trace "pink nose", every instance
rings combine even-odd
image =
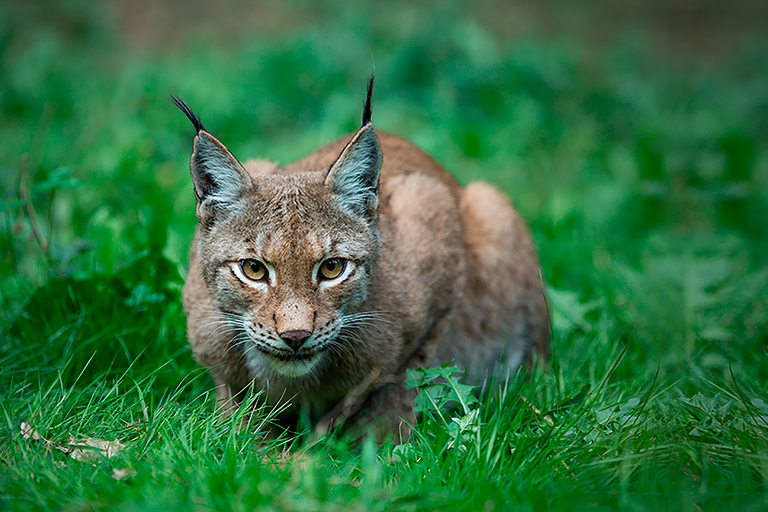
[[[279,334],[282,340],[294,351],[299,349],[304,343],[312,334],[311,332],[304,330],[291,330]]]

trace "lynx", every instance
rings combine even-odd
[[[527,226],[505,198],[489,185],[478,181],[463,187],[430,156],[409,141],[375,129],[371,121],[372,76],[370,77],[360,130],[331,142],[287,167],[265,160],[238,161],[228,149],[204,128],[199,118],[180,97],[171,97],[197,130],[190,165],[198,219],[183,296],[189,339],[195,358],[215,379],[219,407],[227,413],[240,405],[250,388],[260,392],[267,406],[283,406],[277,420],[282,427],[293,428],[299,418],[307,419],[321,432],[341,425],[405,440],[414,421],[413,400],[416,392],[405,388],[406,369],[454,361],[479,378],[507,377],[535,352],[546,355],[549,329],[536,252]]]

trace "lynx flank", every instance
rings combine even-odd
[[[375,130],[371,120],[371,76],[360,130],[331,142],[289,166],[263,160],[238,161],[227,148],[204,128],[199,118],[181,98],[172,98],[197,129],[190,165],[198,220],[184,293],[189,340],[198,363],[208,368],[216,383],[219,405],[226,413],[241,403],[248,389],[261,390],[268,405],[291,403],[277,419],[285,427],[294,426],[299,417],[309,418],[319,432],[338,426],[374,427],[379,437],[406,438],[413,420],[414,391],[405,389],[405,369],[454,360],[478,378],[507,377],[534,351],[546,355],[549,332],[537,258],[528,228],[506,199],[490,185],[476,181],[463,188],[431,156],[402,138]]]

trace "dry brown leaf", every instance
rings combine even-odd
[[[137,474],[136,470],[132,468],[128,468],[120,469],[115,468],[112,473],[112,477],[117,480],[123,480],[127,478],[131,478]]]
[[[113,441],[109,441],[92,438],[78,439],[71,436],[67,446],[62,446],[44,438],[27,422],[20,423],[20,430],[23,438],[38,441],[43,441],[48,447],[56,449],[71,456],[74,460],[83,461],[94,462],[101,456],[111,459],[121,451],[125,446],[116,439]]]
[[[38,440],[42,439],[38,432],[31,427],[31,425],[25,422],[21,422],[20,427],[21,433],[24,439],[29,439]]]
[[[70,456],[76,460],[95,461],[101,456],[111,459],[125,446],[116,439],[112,441],[90,438],[80,439],[80,440],[70,437],[69,446]]]

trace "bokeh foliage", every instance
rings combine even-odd
[[[237,495],[253,506],[313,509],[398,507],[429,510],[456,499],[471,509],[514,502],[522,509],[555,506],[558,496],[572,502],[643,509],[677,491],[679,509],[729,503],[765,505],[768,452],[765,441],[768,322],[768,55],[761,25],[746,14],[709,35],[722,44],[676,25],[688,10],[627,3],[626,12],[607,9],[606,2],[567,3],[437,2],[345,3],[331,0],[254,4],[226,2],[215,8],[200,2],[93,2],[70,0],[0,3],[0,247],[0,389],[2,404],[0,463],[15,470],[0,481],[4,505],[76,503],[207,503],[216,509]],[[194,222],[194,202],[187,170],[193,130],[166,98],[180,93],[235,155],[290,161],[358,126],[366,78],[375,64],[377,79],[373,118],[378,128],[404,135],[435,155],[461,182],[484,179],[504,189],[530,223],[539,251],[553,313],[554,360],[547,374],[521,383],[507,397],[491,397],[464,452],[445,448],[454,440],[433,414],[425,413],[413,445],[396,453],[392,464],[380,462],[388,456],[368,444],[352,455],[329,444],[309,449],[308,460],[263,462],[248,439],[221,433],[204,395],[211,383],[197,368],[186,345],[180,295]],[[134,492],[110,477],[106,467],[55,469],[46,454],[18,438],[18,423],[32,418],[52,436],[95,435],[135,441],[133,451],[115,463],[135,467]],[[705,27],[726,9],[713,4],[691,10]],[[248,487],[247,482],[273,478],[274,486]],[[98,480],[105,494],[84,484]]]

